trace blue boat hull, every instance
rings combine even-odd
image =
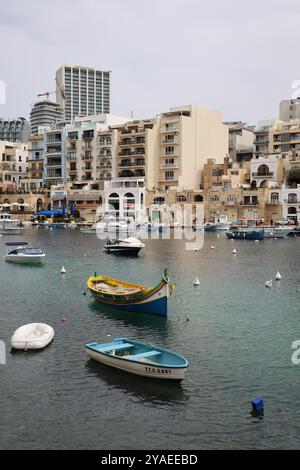
[[[111,302],[107,302],[95,294],[92,293],[94,299],[103,305],[108,306],[115,309],[130,312],[134,312],[141,313],[152,314],[165,317],[167,316],[168,299],[165,297],[144,303],[120,304],[115,303]]]
[[[259,232],[253,231],[249,232],[245,231],[228,231],[230,232],[226,232],[226,236],[230,239],[245,240],[263,240],[264,238],[264,232]]]

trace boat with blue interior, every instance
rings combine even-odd
[[[4,258],[6,262],[16,263],[21,264],[36,264],[40,263],[45,256],[45,253],[39,248],[32,247],[28,242],[19,241],[17,242],[9,242],[5,243],[8,248],[8,251]]]
[[[176,381],[181,381],[184,377],[188,364],[188,360],[184,357],[174,352],[154,345],[125,338],[117,338],[108,343],[102,343],[92,342],[85,345],[86,352],[89,357],[103,364],[114,367],[121,370],[145,377],[160,379],[166,379]]]
[[[167,270],[165,269],[161,280],[155,287],[146,287],[143,285],[130,283],[114,279],[103,275],[99,276],[95,275],[90,277],[87,282],[87,286],[93,298],[102,304],[114,308],[127,311],[154,314],[162,316],[167,316],[168,308],[168,299],[175,286],[170,283]]]

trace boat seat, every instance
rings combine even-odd
[[[126,359],[130,360],[134,360],[136,359],[150,357],[158,355],[162,354],[161,353],[161,352],[153,350],[154,351],[146,351],[142,353],[139,353],[134,355],[130,355],[126,356]]]
[[[131,348],[135,346],[134,345],[129,343],[125,343],[119,344],[109,343],[109,344],[102,346],[104,345],[99,345],[99,347],[95,346],[93,346],[93,349],[97,350],[100,352],[106,352],[114,350],[118,350]]]

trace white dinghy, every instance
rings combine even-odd
[[[54,336],[54,331],[52,327],[46,324],[40,323],[30,323],[32,324],[27,324],[20,327],[15,331],[11,339],[11,348],[21,350],[36,349],[41,349],[47,346],[52,340]]]

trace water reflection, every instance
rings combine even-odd
[[[109,386],[122,391],[126,394],[132,395],[144,402],[148,402],[154,405],[162,404],[167,405],[177,402],[185,402],[189,399],[184,391],[180,382],[172,382],[165,380],[157,380],[149,378],[146,378],[113,368],[89,359],[86,363],[86,367],[89,373],[103,381]]]
[[[101,305],[95,301],[89,303],[89,309],[92,311],[105,316],[110,319],[116,320],[116,321],[121,322],[126,326],[132,326],[140,328],[144,331],[156,331],[159,335],[166,336],[169,331],[170,325],[166,317],[161,317],[156,315],[144,314],[134,312],[124,311]]]

